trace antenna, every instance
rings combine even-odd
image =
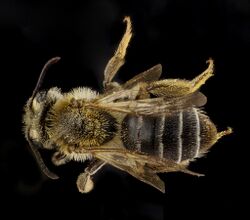
[[[30,105],[32,105],[32,102],[34,98],[39,91],[43,82],[43,80],[50,66],[58,62],[61,58],[59,57],[54,57],[47,61],[47,62],[44,66],[41,72],[36,85],[33,91],[31,98]]]

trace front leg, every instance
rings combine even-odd
[[[90,164],[85,170],[85,171],[78,176],[76,184],[77,184],[77,189],[78,187],[79,192],[83,193],[87,193],[93,190],[94,184],[92,178],[106,163],[98,159],[94,159]]]
[[[69,157],[66,155],[60,152],[55,152],[52,157],[52,161],[54,165],[58,166],[63,165],[70,161]]]

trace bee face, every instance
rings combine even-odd
[[[46,91],[39,91],[34,98],[30,98],[27,103],[25,107],[25,113],[23,118],[24,126],[24,131],[26,138],[33,142],[35,142],[39,145],[41,145],[46,148],[46,145],[43,144],[47,141],[47,137],[45,129],[45,118],[48,112],[51,108],[54,103],[59,99],[62,98],[62,94],[58,88],[51,88],[50,90]]]

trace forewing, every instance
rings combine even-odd
[[[160,77],[162,72],[162,68],[161,64],[158,64],[147,70],[137,75],[122,85],[123,89],[127,89],[131,88],[137,84],[141,82],[148,82],[157,81]]]
[[[116,91],[113,91],[104,95],[104,96],[99,98],[96,102],[96,103],[101,104],[110,104],[118,101],[125,100],[134,100],[138,94],[140,90],[139,84],[133,87],[134,88],[123,90],[125,89],[120,89]]]
[[[89,148],[88,151],[92,153],[94,157],[95,157],[113,166],[130,174],[140,180],[156,188],[162,192],[165,192],[165,185],[163,181],[158,177],[157,173],[168,172],[172,172],[179,171],[187,173],[194,175],[198,175],[191,171],[187,170],[184,165],[178,164],[173,161],[168,160],[159,158],[141,153],[142,152],[137,152],[129,151],[123,148],[105,148],[99,147],[101,148]]]
[[[133,154],[126,152],[120,152],[112,150],[111,151],[107,151],[98,153],[97,152],[96,157],[108,163],[113,166],[130,174],[136,178],[146,183],[151,185],[164,193],[165,189],[164,182],[160,179],[154,171],[154,170],[150,169],[145,166],[146,161],[141,157],[138,155]]]
[[[92,150],[92,154],[97,158],[98,158],[107,163],[115,167],[128,173],[138,179],[156,188],[162,192],[165,192],[165,186],[164,182],[160,179],[154,170],[146,165],[148,163],[154,163],[157,161],[151,161],[144,155],[142,155],[126,151],[127,150],[111,149],[101,149],[103,150],[97,149],[99,150],[95,151]]]
[[[124,96],[132,93],[132,91],[135,91],[135,96],[139,90],[122,90],[118,92],[120,94],[115,93],[110,95],[110,97],[105,97],[95,102],[88,103],[89,106],[95,108],[105,109],[109,111],[120,112],[129,114],[142,115],[153,115],[166,114],[170,114],[176,111],[178,111],[192,107],[198,107],[204,103],[203,98],[203,94],[199,92],[192,93],[185,96],[178,97],[169,99],[170,98],[160,97],[146,99],[130,100],[123,100]],[[112,98],[116,97],[115,102]],[[121,97],[121,100],[118,98]]]

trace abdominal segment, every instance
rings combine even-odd
[[[179,163],[180,162],[192,159],[207,151],[215,142],[215,139],[217,132],[215,127],[208,117],[201,113],[195,108],[191,108],[186,110],[178,111],[170,115],[164,115],[151,117],[127,115],[122,122],[121,137],[124,145],[127,149],[144,152],[158,157],[173,160]]]

